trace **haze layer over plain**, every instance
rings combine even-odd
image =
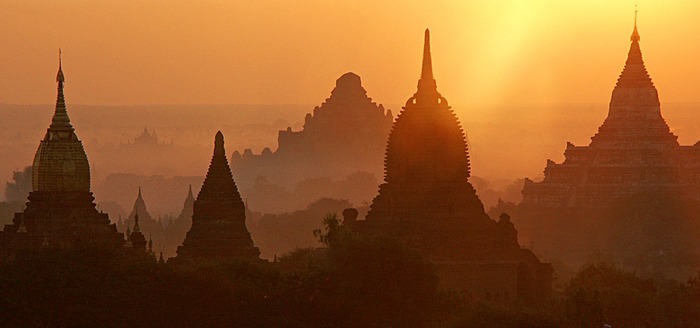
[[[440,88],[449,97],[470,138],[474,175],[494,178],[537,177],[547,157],[559,161],[566,140],[583,145],[606,113],[611,90],[623,64],[635,1],[440,1],[436,2],[368,1],[362,0],[349,3],[320,1],[245,3],[215,1],[195,2],[127,1],[116,3],[73,1],[50,2],[28,1],[0,1],[0,39],[5,49],[0,55],[0,104],[46,104],[46,119],[36,123],[43,127],[50,117],[55,97],[56,48],[63,47],[68,109],[76,123],[101,120],[94,112],[76,111],[77,105],[208,104],[310,104],[306,112],[326,98],[334,80],[347,70],[359,73],[370,96],[398,112],[398,107],[414,89],[420,58],[420,36],[425,26],[433,30],[434,67]],[[693,58],[700,50],[700,43],[693,33],[700,29],[700,22],[693,16],[700,6],[692,1],[638,2],[645,62],[662,97],[662,112],[684,145],[698,140],[692,105],[675,105],[699,101],[693,89],[700,83],[700,62]],[[177,132],[169,133],[158,122],[134,116],[132,131],[139,131],[144,124],[163,132],[161,136],[182,145]],[[3,160],[12,170],[29,163],[42,129],[23,135],[31,145],[25,157],[14,163]],[[116,143],[133,138],[133,134],[111,138],[88,135],[89,124],[80,126],[82,139]],[[254,143],[256,152],[266,145],[274,149],[275,132],[262,138],[272,143]],[[188,120],[194,129],[220,129],[196,120]],[[25,117],[10,116],[6,124],[14,126]],[[251,140],[232,140],[232,145],[252,145]],[[193,174],[188,171],[174,169],[173,174]],[[186,115],[173,108],[173,116]],[[99,170],[108,164],[96,163]]]

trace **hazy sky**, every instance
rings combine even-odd
[[[700,36],[700,1],[531,0],[409,1],[354,0],[350,1],[171,1],[124,0],[120,1],[70,1],[0,0],[0,73],[0,103],[45,104],[54,102],[58,47],[63,48],[68,103],[76,104],[289,104],[317,104],[327,97],[336,78],[350,70],[360,75],[370,96],[380,103],[401,104],[414,92],[419,73],[423,31],[426,27],[432,30],[434,69],[440,91],[453,104],[605,103],[625,61],[634,15],[634,4],[639,3],[639,28],[644,59],[664,102],[700,101],[696,86],[700,85]],[[465,116],[469,109],[459,110]]]

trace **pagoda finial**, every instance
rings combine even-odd
[[[638,12],[637,5],[635,5],[634,27],[630,40],[633,41],[640,41],[640,36],[637,29],[637,18]]]
[[[417,91],[409,101],[416,101],[417,103],[433,105],[434,104],[440,102],[441,97],[437,90],[437,85],[433,75],[432,61],[430,45],[430,33],[429,29],[425,29],[424,46],[422,64],[421,76],[418,82]]]
[[[425,29],[424,44],[423,57],[422,68],[421,79],[433,79],[432,64],[430,45],[430,33],[429,29]]]
[[[224,144],[224,137],[221,131],[218,131],[215,137],[215,141],[214,152],[216,154],[220,153],[223,154],[225,153]]]
[[[65,78],[64,74],[62,70],[62,55],[60,47],[59,49],[59,66],[56,78],[56,82],[58,83],[57,98],[56,102],[55,111],[50,127],[51,130],[71,131],[72,133],[73,128],[68,117],[66,107],[64,93],[64,88]]]
[[[56,81],[57,82],[59,83],[59,87],[62,89],[62,85],[65,81],[65,79],[64,75],[62,71],[62,55],[61,48],[59,48],[59,69],[57,74]]]
[[[194,198],[192,190],[192,186],[193,185],[189,184],[188,198]]]
[[[142,199],[142,195],[141,186],[139,186],[138,190],[138,194],[137,199]]]

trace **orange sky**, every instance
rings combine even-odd
[[[635,2],[639,4],[639,24],[644,58],[664,102],[687,102],[700,100],[695,90],[700,83],[700,49],[698,1],[517,0],[507,1],[388,1],[366,0],[342,1],[141,1],[75,1],[0,0],[0,42],[4,46],[0,54],[0,103],[30,104],[53,103],[55,95],[55,79],[57,48],[62,46],[69,104],[159,104],[292,103],[317,104],[327,97],[335,79],[347,70],[359,73],[370,96],[380,103],[401,104],[416,90],[424,27],[432,30],[435,73],[440,91],[453,104],[607,103],[617,75],[621,71],[629,44]]]

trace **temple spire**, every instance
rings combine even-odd
[[[640,41],[640,36],[637,29],[637,17],[638,11],[635,4],[634,28],[632,34],[630,38],[631,41],[636,42]]]
[[[422,66],[421,79],[433,79],[432,64],[430,45],[430,34],[429,29],[425,29],[424,44],[423,57]]]
[[[433,75],[431,51],[430,46],[430,32],[428,28],[425,31],[421,76],[418,82],[417,92],[413,95],[415,96],[408,101],[410,102],[414,100],[418,103],[425,105],[432,105],[438,102],[441,96],[437,91],[437,86]]]
[[[59,47],[59,67],[56,78],[56,81],[58,85],[57,89],[57,98],[56,102],[55,111],[49,130],[58,131],[74,131],[67,113],[64,94],[64,88],[65,78],[64,74],[62,70],[62,57],[61,50]]]
[[[225,154],[224,143],[224,137],[221,131],[218,131],[215,137],[215,142],[214,153],[215,155],[220,154]]]
[[[618,80],[617,87],[638,87],[642,86],[649,87],[653,87],[653,84],[644,64],[639,42],[640,38],[637,28],[637,12],[635,9],[635,15],[634,28],[630,39],[631,43],[624,69],[623,70]]]
[[[193,193],[192,190],[192,186],[190,183],[189,188],[189,189],[187,198],[189,199],[191,199],[189,198],[194,199]]]
[[[64,75],[62,71],[62,55],[61,48],[59,48],[59,69],[57,73],[56,82],[60,83],[59,84],[59,88],[62,90],[65,79]]]

